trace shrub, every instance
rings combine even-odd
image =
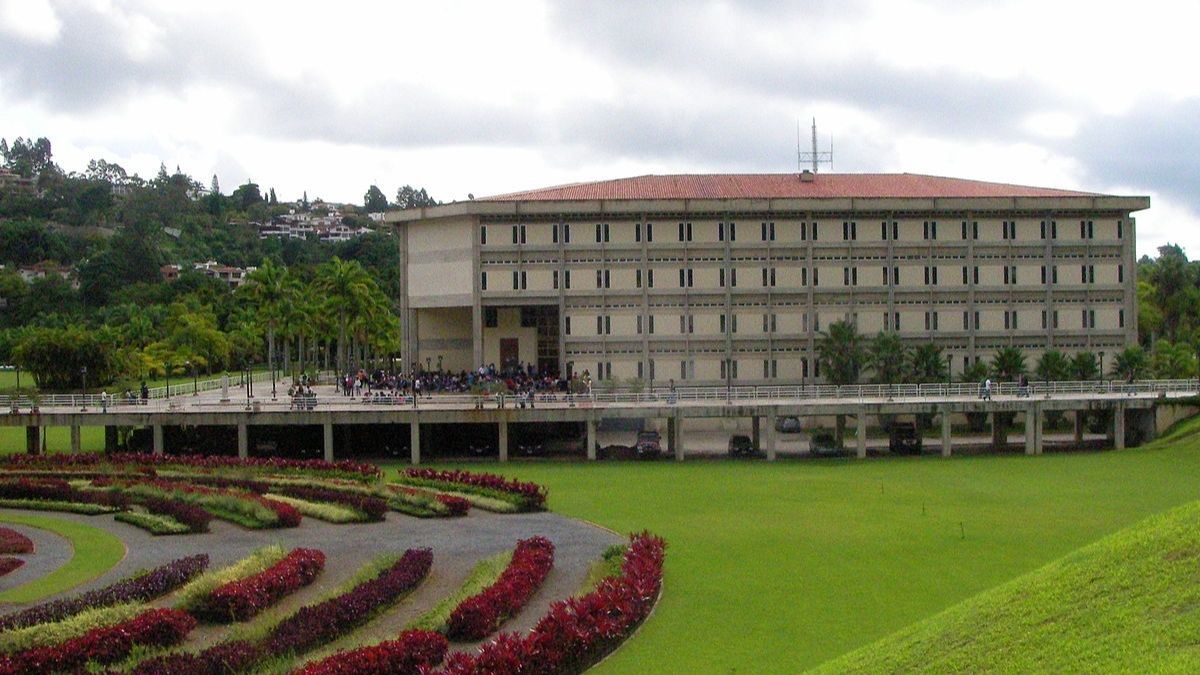
[[[208,565],[210,559],[206,553],[178,559],[145,573],[137,574],[109,586],[82,594],[75,597],[62,599],[28,608],[0,618],[0,631],[57,621],[91,608],[102,607],[131,602],[145,602],[166,594],[182,586],[201,574]]]
[[[128,498],[121,495],[105,492],[80,490],[73,487],[65,480],[48,478],[40,479],[19,478],[14,480],[0,480],[0,498],[5,499],[36,500],[77,503],[86,503],[118,508],[123,508],[128,505]]]
[[[0,527],[0,554],[30,554],[34,552],[34,546],[32,541],[25,535],[12,529],[4,527]]]
[[[296,548],[281,560],[258,574],[227,583],[214,589],[192,613],[198,617],[214,622],[243,621],[249,619],[281,598],[312,582],[324,568],[325,554],[317,549]]]
[[[426,490],[395,485],[391,487],[392,495],[387,503],[392,509],[421,518],[459,516],[466,514],[471,504],[465,499]]]
[[[126,622],[96,629],[58,645],[43,647],[0,657],[0,675],[17,675],[21,673],[45,673],[78,670],[88,663],[111,664],[125,658],[135,646],[167,647],[178,643],[197,625],[195,619],[182,611],[167,609],[151,609]]]
[[[204,470],[229,469],[251,469],[271,473],[276,472],[289,473],[320,474],[364,480],[378,479],[381,475],[380,469],[373,464],[348,461],[327,462],[322,460],[301,460],[278,458],[242,458],[222,456],[190,455],[164,455],[129,453],[106,455],[98,453],[74,453],[49,455],[10,455],[0,458],[0,466],[22,468],[34,467],[56,469],[75,467],[95,467],[131,465],[138,467],[161,467],[180,466]]]
[[[233,675],[239,673],[250,672],[263,655],[260,648],[251,642],[239,640],[215,645],[195,654],[177,654],[157,657],[143,661],[131,670],[134,675]]]
[[[123,512],[115,515],[115,520],[127,523],[145,530],[154,535],[169,535],[186,534],[192,532],[188,527],[167,516],[135,512]]]
[[[0,556],[0,577],[6,576],[8,574],[23,566],[25,561],[23,559],[6,556]]]
[[[531,510],[544,509],[547,495],[546,487],[534,483],[511,480],[494,474],[476,473],[460,470],[444,470],[408,468],[401,477],[401,482],[411,482],[416,484],[451,485],[469,492],[478,492],[488,496],[515,498],[525,508]]]
[[[183,525],[190,531],[196,533],[208,532],[212,516],[204,509],[179,500],[149,496],[136,500],[137,503],[148,511],[157,515],[166,516]]]
[[[453,517],[464,516],[468,513],[470,506],[470,502],[463,498],[445,494],[436,494],[436,500],[446,507],[449,516]]]
[[[462,641],[479,640],[493,632],[505,621],[519,611],[540,587],[553,566],[554,558],[554,545],[545,537],[535,537],[519,541],[510,563],[498,579],[484,591],[463,601],[452,611],[447,624],[446,634],[453,640]]]
[[[276,486],[273,491],[292,497],[314,502],[328,502],[345,506],[352,508],[365,514],[370,521],[382,521],[388,509],[387,501],[376,497],[345,493],[330,489],[293,486]]]
[[[40,647],[58,644],[79,636],[97,628],[125,622],[139,615],[145,608],[139,603],[127,603],[118,605],[89,609],[60,621],[21,628],[0,633],[0,652],[9,653],[18,652]]]
[[[28,510],[48,511],[72,513],[83,515],[96,515],[112,513],[119,511],[120,507],[107,506],[91,503],[83,503],[36,499],[0,499],[0,507],[14,508]]]
[[[336,504],[306,501],[306,500],[287,496],[268,493],[267,497],[273,501],[289,505],[297,509],[302,516],[314,518],[327,522],[341,524],[363,522],[367,521],[367,516],[361,512],[349,507]]]
[[[201,606],[213,590],[233,581],[257,574],[267,569],[284,557],[286,553],[281,546],[274,545],[261,548],[235,563],[219,570],[209,572],[193,580],[180,591],[176,607],[190,611]]]
[[[390,605],[417,586],[427,575],[432,564],[432,552],[427,549],[409,549],[398,561],[375,578],[357,585],[348,592],[320,603],[304,607],[275,627],[265,642],[264,647],[268,653],[277,654],[289,652],[301,653],[346,633],[370,619],[377,612]]]
[[[606,579],[592,592],[585,596],[556,602],[530,633],[522,635],[503,633],[473,654],[455,653],[438,673],[442,675],[482,675],[486,673],[526,672],[544,674],[581,673],[617,646],[649,615],[661,589],[665,541],[646,532],[632,536],[619,577]]]
[[[376,673],[389,673],[397,675],[416,675],[426,672],[444,659],[448,646],[446,638],[440,634],[429,631],[406,631],[401,633],[398,639],[350,651],[340,652],[321,660],[310,663],[296,671],[292,675],[372,675]]]

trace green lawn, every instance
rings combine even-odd
[[[1196,635],[1200,633],[1200,587],[1196,583],[1200,551],[1200,502],[1194,502],[1141,522],[1004,585],[988,591],[823,666],[821,672],[916,672],[958,673],[997,670],[1008,672],[1200,672],[1200,652],[1196,648]]]
[[[26,433],[24,427],[0,427],[0,455],[26,452]],[[47,427],[46,445],[48,453],[70,452],[70,427]],[[100,426],[81,426],[81,442],[82,450],[96,452],[103,451],[104,445],[104,428]]]
[[[587,519],[622,532],[649,529],[669,541],[663,602],[638,635],[599,669],[602,674],[658,672],[747,673],[789,673],[816,666],[1040,566],[1156,512],[1198,498],[1200,490],[1200,421],[1185,428],[1189,435],[1134,451],[942,459],[844,460],[768,463],[711,461],[639,463],[521,463],[474,466],[548,484],[554,511]]]
[[[67,563],[37,580],[0,592],[0,602],[29,603],[65,591],[98,577],[121,561],[125,554],[125,546],[118,538],[102,530],[87,525],[46,516],[0,513],[0,522],[22,524],[50,531],[68,539],[73,547],[73,556]]]

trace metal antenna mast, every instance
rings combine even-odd
[[[832,170],[833,159],[832,140],[828,151],[821,151],[818,149],[816,121],[814,116],[812,123],[811,134],[811,152],[804,152],[800,151],[800,131],[799,122],[797,122],[797,143],[798,171],[803,169],[805,162],[810,163],[812,173],[817,173],[820,164],[827,164]]]

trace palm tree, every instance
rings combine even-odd
[[[1098,362],[1096,355],[1091,352],[1086,351],[1076,353],[1071,360],[1071,376],[1080,381],[1090,381],[1098,378],[1100,374]]]
[[[1051,349],[1043,353],[1037,364],[1035,371],[1036,375],[1039,379],[1047,382],[1062,381],[1068,380],[1072,374],[1072,363],[1062,351]]]
[[[1115,377],[1121,377],[1132,380],[1137,379],[1145,375],[1149,368],[1150,364],[1149,358],[1143,349],[1139,346],[1133,346],[1126,349],[1116,355],[1111,373]]]
[[[257,321],[266,329],[268,344],[268,360],[273,370],[275,362],[275,339],[277,331],[281,328],[290,300],[291,294],[287,268],[276,264],[267,257],[259,267],[247,275],[246,282],[238,289],[255,310]]]
[[[1154,353],[1151,359],[1151,369],[1155,378],[1166,379],[1183,379],[1195,377],[1196,367],[1195,355],[1190,345],[1181,342],[1173,344],[1162,338],[1155,345]]]
[[[874,372],[874,381],[878,384],[897,384],[904,381],[907,369],[908,349],[896,332],[880,332],[871,342],[867,349],[867,359],[870,367]]]
[[[830,324],[827,332],[822,334],[821,339],[817,346],[819,363],[824,371],[826,380],[834,385],[847,385],[857,383],[867,356],[855,323],[843,320]],[[844,439],[845,421],[845,414],[838,414],[836,418],[836,442],[840,448]]]
[[[975,361],[966,367],[960,376],[960,382],[976,384],[982,383],[989,375],[989,368],[987,364],[981,361]],[[987,413],[975,412],[967,412],[966,417],[969,430],[977,433],[983,431],[986,425],[987,419]]]
[[[1015,381],[1027,373],[1026,358],[1022,350],[1016,347],[1008,346],[999,349],[993,357],[991,368],[993,374],[999,381]]]
[[[917,383],[935,383],[944,382],[949,379],[949,367],[945,356],[941,347],[932,343],[924,343],[911,350],[908,366],[911,380]]]
[[[377,299],[382,293],[363,267],[356,261],[344,261],[336,256],[318,269],[316,287],[325,297],[323,309],[336,318],[337,336],[337,369],[344,373],[348,368],[348,343],[351,330],[357,327],[378,304]]]

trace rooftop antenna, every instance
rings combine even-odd
[[[814,116],[812,123],[811,132],[811,152],[802,152],[800,149],[800,131],[799,120],[797,123],[797,147],[798,171],[803,171],[805,162],[810,163],[812,173],[817,173],[820,164],[827,164],[832,171],[833,159],[832,138],[830,142],[830,149],[827,151],[819,151],[817,140],[817,128]]]

